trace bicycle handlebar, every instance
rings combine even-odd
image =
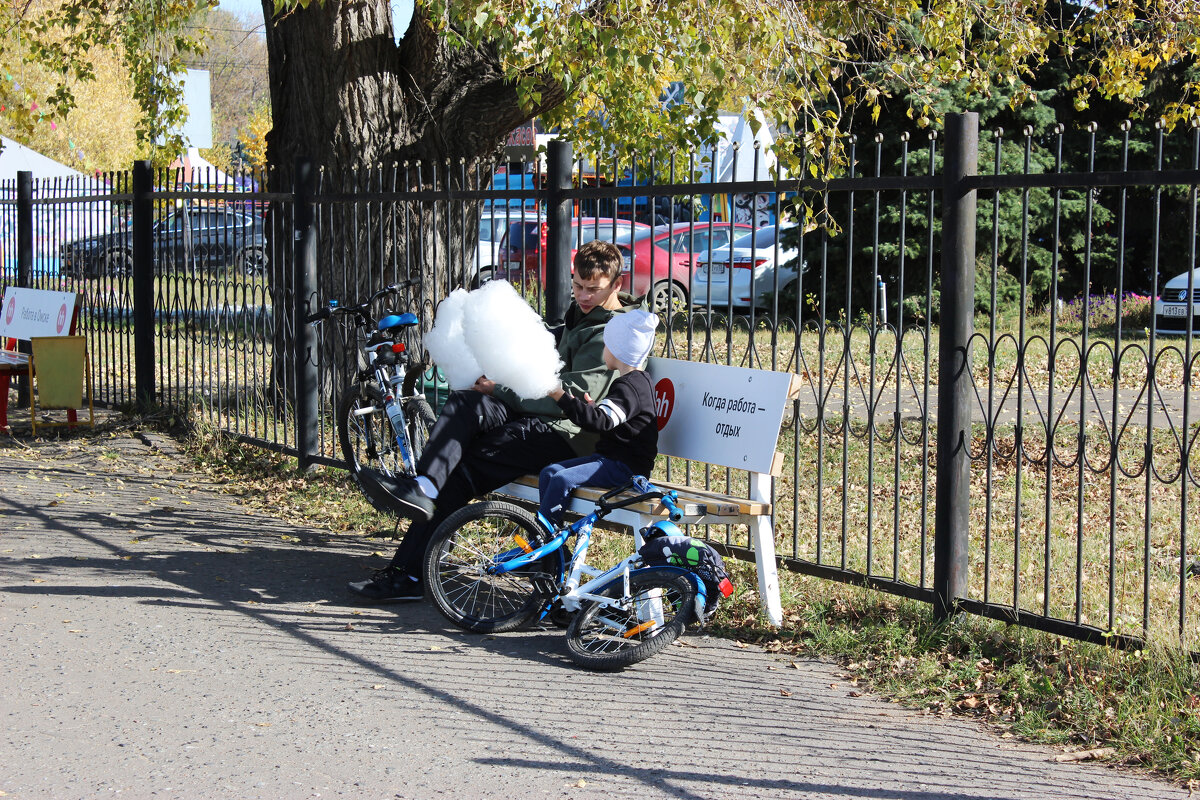
[[[602,516],[610,511],[630,506],[651,499],[660,499],[668,511],[668,516],[671,521],[679,522],[683,516],[682,512],[674,502],[677,495],[674,491],[665,491],[654,486],[643,476],[635,476],[632,480],[626,484],[608,491],[599,497],[596,504]],[[613,498],[630,489],[637,489],[640,494],[612,503]]]
[[[364,317],[374,301],[384,296],[398,294],[405,289],[413,287],[420,291],[421,283],[419,279],[408,279],[386,286],[373,294],[364,302],[354,306],[339,306],[336,300],[332,300],[329,305],[309,315],[304,319],[308,323],[315,323],[339,315],[356,314]]]

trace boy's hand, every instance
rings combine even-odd
[[[548,396],[554,400],[557,401],[566,393],[560,383],[556,388],[548,392]]]

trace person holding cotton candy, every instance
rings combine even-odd
[[[620,374],[601,402],[592,402],[588,396],[575,397],[560,386],[550,393],[567,417],[584,429],[600,434],[595,454],[552,464],[543,469],[539,475],[540,513],[556,528],[562,524],[565,500],[579,486],[612,488],[623,484],[635,475],[650,475],[657,453],[658,431],[651,380],[642,367],[652,349],[659,317],[642,309],[615,315],[605,324],[603,357],[606,365]]]
[[[637,307],[632,297],[618,293],[623,262],[619,249],[611,243],[595,241],[582,244],[573,260],[572,299],[561,330],[555,333],[561,368],[548,387],[540,375],[526,390],[540,389],[540,396],[523,399],[513,388],[490,379],[481,363],[467,366],[466,373],[479,373],[470,386],[450,393],[417,464],[417,478],[372,476],[390,497],[397,511],[413,519],[390,564],[367,580],[348,583],[348,589],[362,600],[378,603],[420,599],[423,595],[422,576],[424,553],[432,533],[445,518],[477,496],[500,487],[521,475],[539,471],[546,465],[593,453],[597,435],[582,430],[546,392],[557,383],[574,396],[603,398],[618,375],[604,363],[603,327],[615,315]],[[464,343],[471,338],[473,300],[469,295],[452,301],[459,305],[461,334],[448,337],[456,343],[487,360],[496,358],[495,347],[478,350]],[[507,318],[494,316],[494,308],[484,308],[479,313],[493,318],[496,329],[488,332],[494,344],[505,342]],[[508,363],[526,357],[519,349],[510,349]],[[503,289],[488,289],[496,294],[496,302],[505,302]]]

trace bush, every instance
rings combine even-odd
[[[1062,304],[1058,316],[1059,324],[1071,330],[1082,331],[1086,312],[1089,330],[1100,330],[1115,329],[1118,316],[1118,305],[1123,329],[1130,331],[1142,331],[1152,325],[1154,314],[1154,300],[1148,296],[1129,293],[1119,296],[1113,293],[1104,295],[1090,295],[1073,299]]]

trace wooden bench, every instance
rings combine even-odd
[[[793,374],[668,359],[650,358],[647,367],[653,381],[660,428],[658,454],[747,472],[747,497],[734,496],[679,483],[655,481],[657,486],[678,491],[678,502],[686,524],[748,524],[756,557],[760,596],[770,623],[779,626],[782,622],[774,534],[773,509],[770,502],[771,478],[780,474],[784,458],[775,450],[785,408],[800,388]],[[641,546],[640,530],[657,519],[666,518],[667,512],[660,502],[644,503],[616,511],[605,521],[632,528],[637,546]],[[494,494],[534,504],[538,501],[538,475],[527,475],[497,490]],[[578,515],[589,513],[604,489],[582,488],[574,493],[567,510]]]
[[[5,291],[0,309],[0,411],[0,430],[8,428],[8,400],[12,376],[32,375],[31,352],[21,344],[28,345],[34,337],[74,336],[76,331],[81,304],[77,293],[34,289],[9,286]],[[74,423],[76,411],[68,411],[68,419]]]

